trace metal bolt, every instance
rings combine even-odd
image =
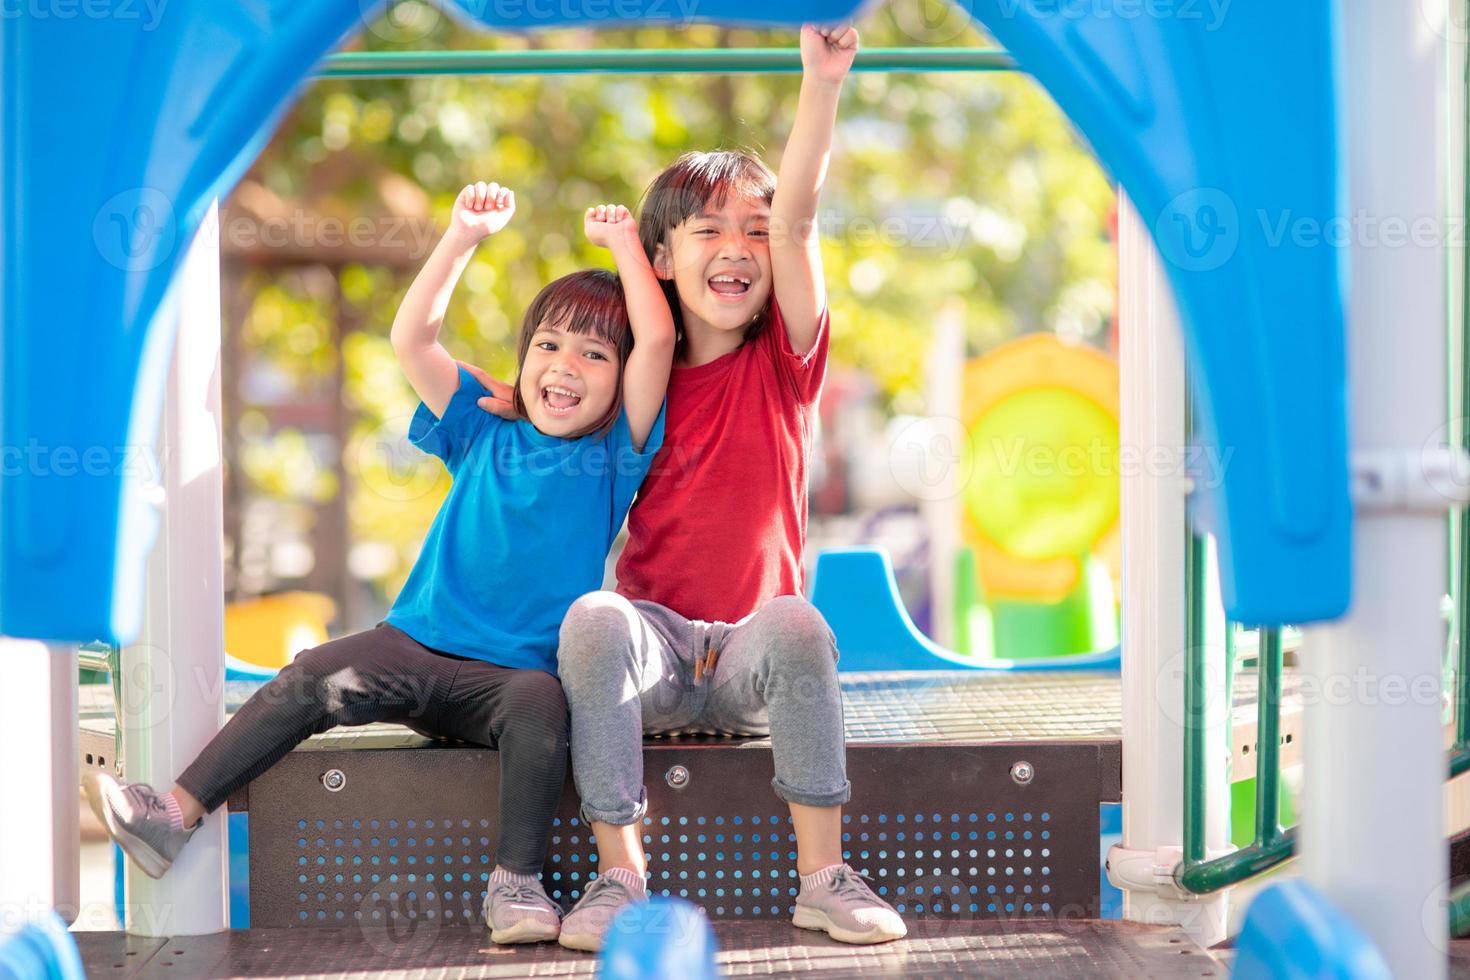
[[[1019,785],[1027,785],[1034,779],[1035,773],[1034,767],[1027,761],[1022,760],[1014,763],[1010,770],[1010,774],[1013,781]]]
[[[346,780],[345,773],[338,769],[331,769],[322,775],[321,780],[323,786],[330,792],[338,792],[345,788]]]
[[[683,765],[675,765],[668,770],[666,774],[666,781],[669,786],[676,789],[682,789],[689,783],[690,777],[689,771]]]

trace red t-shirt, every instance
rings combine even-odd
[[[816,341],[807,354],[797,354],[791,347],[783,320],[773,301],[770,322],[759,336],[709,364],[674,369],[668,386],[665,440],[628,516],[629,539],[616,567],[618,591],[628,598],[653,600],[691,619],[736,622],[776,596],[801,594],[807,518],[808,468],[817,418],[817,402],[825,378],[829,335],[828,313],[823,311]]]

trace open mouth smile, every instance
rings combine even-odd
[[[553,385],[542,387],[541,392],[541,403],[548,413],[554,417],[565,417],[573,413],[582,400],[581,396],[575,392],[563,387]]]
[[[723,301],[738,301],[742,299],[749,293],[751,285],[751,279],[743,276],[728,274],[724,274],[711,277],[708,281],[708,285],[711,291]]]

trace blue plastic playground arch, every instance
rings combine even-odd
[[[0,634],[53,640],[131,642],[140,627],[145,560],[158,524],[145,492],[147,467],[126,465],[154,440],[172,338],[171,283],[209,203],[236,184],[317,62],[383,8],[351,0],[264,0],[249,4],[178,0],[153,24],[123,19],[0,18],[4,100],[0,105],[0,215],[5,229],[0,244],[0,449]],[[1304,623],[1339,616],[1349,604],[1350,537],[1340,255],[1331,246],[1272,240],[1270,215],[1328,219],[1340,211],[1335,106],[1335,27],[1330,4],[1237,4],[1216,23],[1184,11],[1126,18],[1102,5],[1059,0],[977,0],[967,8],[1048,88],[1149,220],[1180,303],[1207,441],[1232,453],[1215,501],[1226,609],[1237,622]],[[711,0],[699,10],[701,20],[769,25],[838,20],[854,11],[853,0]],[[476,0],[461,0],[452,8],[489,28],[526,28],[619,19],[590,17],[518,5],[516,19]]]

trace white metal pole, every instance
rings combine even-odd
[[[1302,872],[1357,924],[1382,951],[1393,976],[1435,980],[1445,977],[1447,916],[1434,898],[1448,875],[1442,804],[1445,764],[1441,728],[1442,594],[1446,520],[1443,510],[1364,505],[1362,491],[1400,476],[1423,483],[1422,450],[1444,434],[1446,332],[1444,227],[1443,104],[1445,41],[1431,9],[1446,4],[1344,0],[1343,102],[1349,176],[1348,214],[1353,218],[1348,316],[1348,358],[1356,509],[1353,566],[1353,604],[1346,619],[1306,631],[1303,649],[1305,746]],[[1419,241],[1409,230],[1426,222],[1436,232]]]
[[[80,907],[78,725],[77,709],[78,659],[74,644],[47,644],[41,641],[0,638],[0,664],[6,677],[0,687],[0,768],[6,788],[0,799],[0,933],[53,909],[69,922],[76,920]]]
[[[223,533],[220,398],[220,313],[218,205],[212,207],[180,271],[178,303],[179,330],[168,378],[158,442],[159,482],[164,505],[158,540],[149,558],[144,625],[138,644],[122,650],[123,702],[121,709],[125,777],[165,790],[224,724],[222,538]],[[127,875],[127,930],[135,934],[157,936],[201,935],[228,928],[228,859],[226,811],[223,807],[207,818],[163,879],[153,880],[129,863]]]
[[[930,554],[931,640],[950,649],[955,640],[955,558],[963,544],[964,486],[959,465],[942,469],[943,486],[921,499],[919,507],[929,531]],[[927,413],[934,420],[959,420],[953,428],[957,434],[963,434],[962,393],[965,358],[965,334],[962,310],[948,305],[936,319],[925,370]],[[948,447],[951,454],[958,453],[961,447]]]
[[[1224,937],[1227,901],[1224,893],[1196,900],[1172,885],[1172,871],[1183,855],[1184,668],[1186,659],[1185,558],[1185,367],[1177,310],[1149,231],[1130,202],[1119,194],[1120,419],[1122,462],[1159,458],[1148,451],[1158,446],[1179,462],[1163,469],[1121,465],[1123,758],[1123,841],[1109,852],[1110,878],[1125,890],[1125,917],[1133,921],[1182,924],[1197,941],[1210,945]],[[1220,771],[1213,772],[1208,845],[1212,855],[1225,847],[1223,809],[1223,698],[1212,697],[1206,740],[1221,749]],[[1223,650],[1212,650],[1210,679],[1223,686]]]

